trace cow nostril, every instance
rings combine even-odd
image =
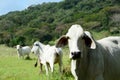
[[[76,52],[76,56],[80,57],[81,56],[81,52]]]
[[[76,53],[74,52],[70,53],[73,55]]]
[[[73,51],[71,54],[74,55]]]
[[[77,52],[77,54],[81,54],[81,52]]]
[[[81,52],[80,51],[78,52],[71,52],[72,58],[73,59],[77,59],[81,57]]]

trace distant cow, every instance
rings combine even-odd
[[[76,24],[77,25],[72,25],[70,29],[68,30],[67,34],[61,37],[58,41],[56,45],[57,47],[61,47],[68,44],[70,52],[71,64],[71,71],[76,80],[120,80],[120,37],[116,36],[117,37],[109,37],[101,39],[96,41],[88,31],[84,31],[82,27],[81,26]]]
[[[18,45],[16,46],[19,59],[21,57],[25,58],[24,57],[26,54],[29,59],[30,51],[31,53],[31,48],[28,46],[21,47],[23,46],[20,45]]]
[[[53,71],[55,62],[56,63],[60,64],[59,65],[59,69],[61,73],[62,63],[62,52],[61,48],[56,48],[55,46],[45,45],[38,41],[37,40],[34,44],[32,49],[31,52],[36,53],[34,54],[38,55],[38,59],[40,63],[41,67],[40,69],[42,70],[42,65],[44,65],[46,70],[46,75],[48,75],[48,68],[50,67],[52,73]]]

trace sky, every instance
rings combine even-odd
[[[0,0],[0,16],[8,13],[8,12],[15,11],[19,11],[23,10],[32,5],[42,4],[43,2],[47,2],[45,3],[50,2],[59,2],[63,0]]]

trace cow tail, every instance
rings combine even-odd
[[[38,58],[36,62],[34,65],[34,67],[37,67],[38,62]]]

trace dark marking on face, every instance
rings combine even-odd
[[[81,38],[84,39],[86,45],[89,47],[91,46],[92,41],[85,33],[84,36]]]

